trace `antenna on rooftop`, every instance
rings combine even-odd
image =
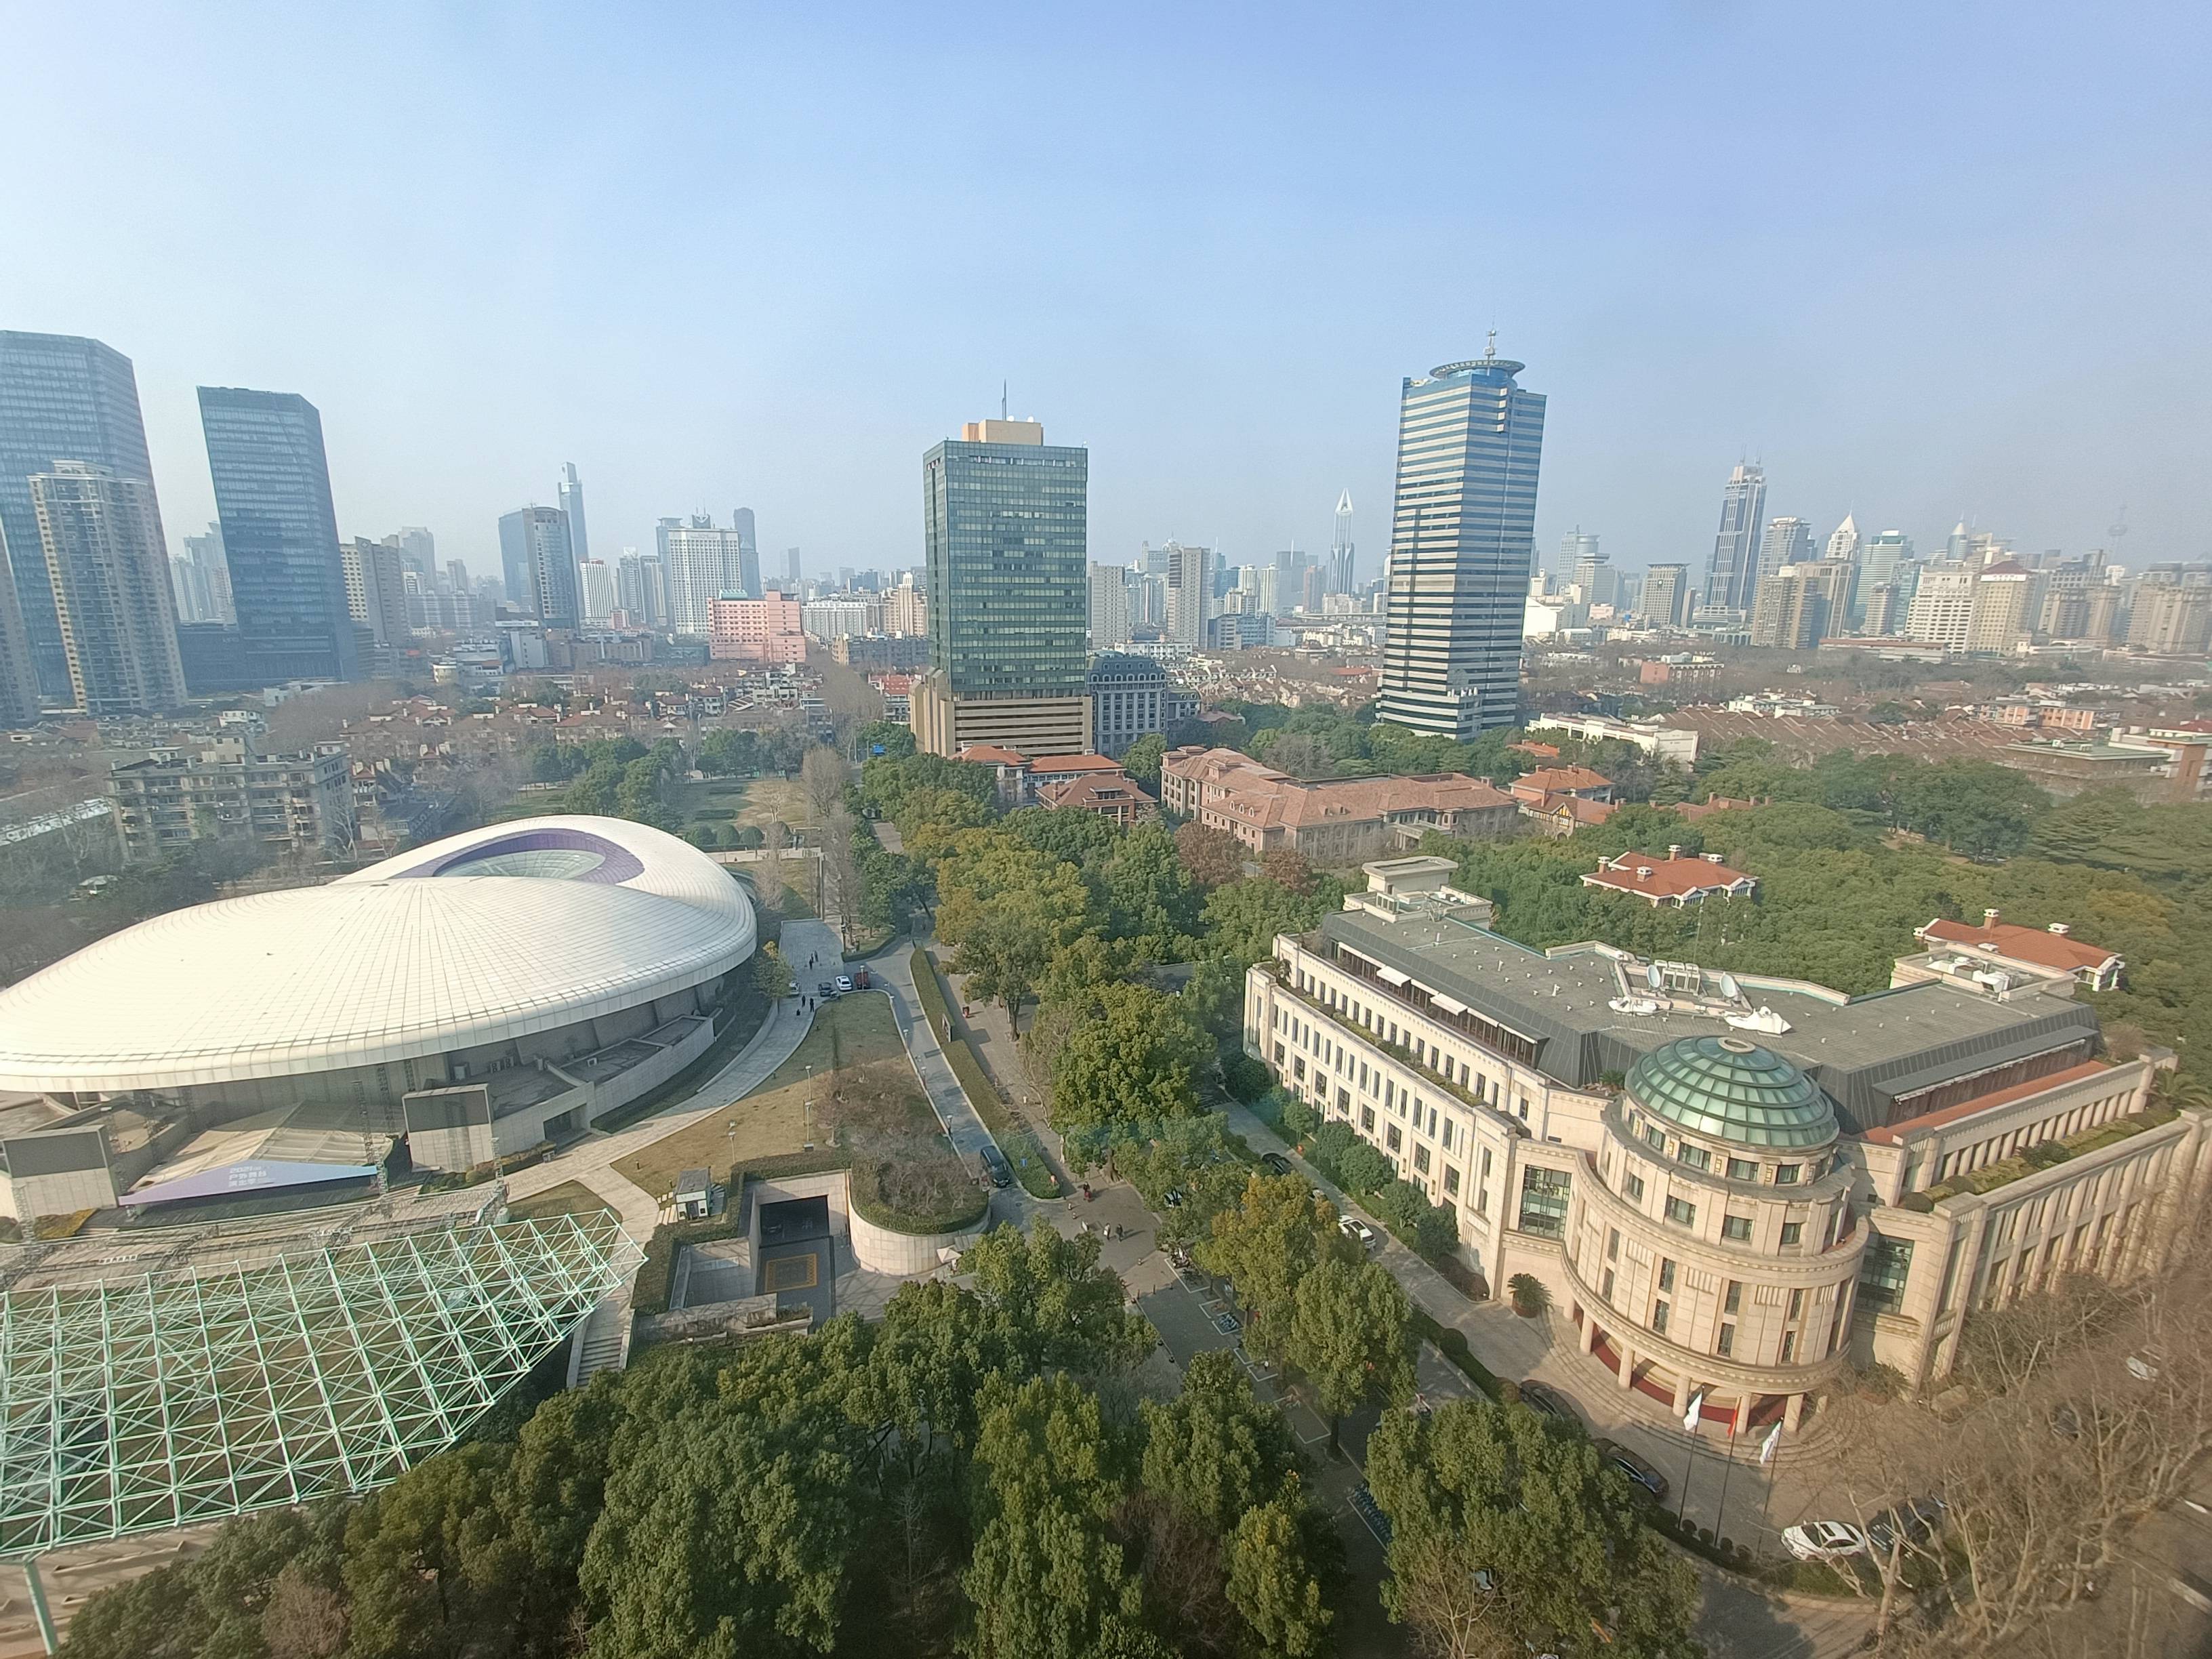
[[[1002,379],[1001,419],[1005,420],[1010,418],[1009,412],[1008,382]]]

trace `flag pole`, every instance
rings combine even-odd
[[[1740,1396],[1737,1405],[1731,1413],[1727,1427],[1727,1442],[1723,1449],[1724,1469],[1714,1532],[1717,1544],[1723,1535],[1724,1528],[1726,1498],[1734,1462],[1734,1443],[1736,1437],[1738,1419],[1745,1408],[1743,1397]]]
[[[1698,1390],[1691,1395],[1682,1419],[1683,1425],[1690,1437],[1683,1489],[1678,1506],[1678,1527],[1683,1524],[1686,1517],[1687,1492],[1693,1475],[1696,1453],[1700,1438],[1698,1431],[1704,1395],[1704,1390]]]

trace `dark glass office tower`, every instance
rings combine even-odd
[[[1741,463],[1735,468],[1724,491],[1723,506],[1702,602],[1705,606],[1748,612],[1753,605],[1759,576],[1758,556],[1760,549],[1765,483],[1762,467]]]
[[[1461,740],[1516,723],[1526,602],[1534,557],[1534,525],[1547,398],[1516,386],[1523,363],[1496,356],[1493,343],[1484,358],[1442,365],[1425,378],[1403,380],[1378,720]]]
[[[64,703],[73,699],[68,662],[33,504],[29,478],[67,459],[104,467],[124,477],[150,480],[150,467],[132,365],[127,357],[97,341],[84,337],[0,331],[0,520],[30,659],[43,696]],[[9,654],[7,641],[0,638],[0,659]],[[0,632],[9,631],[7,618],[0,616]]]
[[[244,683],[265,686],[297,679],[355,679],[359,672],[355,629],[348,607],[321,423],[316,407],[297,394],[201,386],[198,397],[237,620],[240,677]]]
[[[580,587],[567,514],[560,509],[533,505],[502,516],[499,522],[503,570],[509,602],[534,614],[548,627],[575,630],[581,623]]]
[[[994,420],[968,423],[967,436],[935,445],[925,456],[926,584],[930,665],[954,699],[1078,697],[1085,691],[1087,609],[1087,449],[1044,445],[1042,425],[1025,421]]]

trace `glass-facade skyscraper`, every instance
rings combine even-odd
[[[1516,385],[1523,363],[1496,356],[1493,344],[1484,358],[1442,365],[1425,377],[1403,380],[1378,720],[1460,740],[1514,724],[1518,717],[1520,665],[1526,600],[1534,559],[1534,526],[1547,398]]]
[[[1762,467],[1740,463],[1734,470],[1725,489],[1720,523],[1708,570],[1703,600],[1705,606],[1749,612],[1757,588],[1765,483]]]
[[[580,582],[568,514],[560,508],[532,505],[502,516],[499,521],[503,573],[509,602],[532,612],[547,627],[570,629],[580,628],[582,616]]]
[[[359,673],[356,637],[349,612],[319,410],[299,394],[203,386],[198,397],[238,627],[239,668],[244,683],[267,685],[298,679],[354,680]]]
[[[0,613],[20,613],[21,635],[41,696],[62,702],[73,698],[66,653],[32,501],[30,477],[66,459],[105,467],[120,477],[150,481],[151,471],[131,361],[96,339],[0,330],[0,531],[13,576],[15,605],[0,597]],[[9,615],[0,614],[0,637],[15,633]],[[0,659],[11,655],[8,637],[0,638]],[[4,688],[0,688],[0,707],[9,701]]]
[[[969,422],[966,436],[933,446],[924,458],[927,608],[930,665],[954,697],[1080,697],[1085,690],[1087,602],[1087,449],[1044,445],[1042,425],[1022,420]]]

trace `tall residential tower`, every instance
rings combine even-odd
[[[1534,555],[1533,534],[1546,398],[1516,384],[1524,364],[1495,356],[1494,339],[1484,358],[1442,365],[1424,378],[1403,380],[1378,720],[1462,740],[1516,721],[1525,604]]]
[[[1092,743],[1090,700],[1085,694],[1088,452],[1080,447],[1048,447],[1039,422],[992,419],[967,422],[962,437],[933,446],[924,457],[927,615],[930,672],[914,690],[912,723],[921,749],[948,757],[973,744],[994,744],[1031,756],[1085,752]]]
[[[64,460],[29,479],[48,581],[56,605],[76,705],[94,718],[175,708],[185,696],[165,543],[152,482],[85,463]]]

